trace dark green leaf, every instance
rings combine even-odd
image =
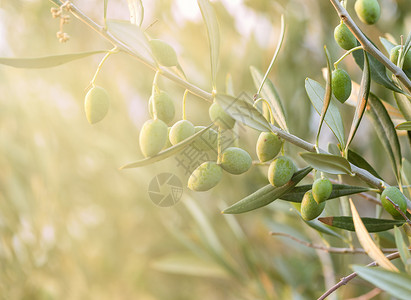
[[[209,41],[211,61],[211,68],[213,89],[216,90],[216,82],[218,62],[219,53],[220,45],[220,36],[218,20],[216,15],[214,9],[209,1],[210,0],[197,0],[199,6],[205,23],[207,28],[207,32]]]
[[[151,49],[147,38],[143,31],[140,28],[140,27],[127,21],[107,20],[107,24],[108,32],[121,42],[126,45],[133,54],[147,62],[155,65],[155,61],[152,55]]]
[[[275,187],[269,184],[258,190],[252,194],[248,196],[237,202],[223,211],[224,214],[237,214],[247,212],[267,205],[279,198],[285,193],[291,189],[303,179],[307,174],[311,172],[312,168],[311,167],[307,167],[296,172],[293,176],[290,181],[283,186],[279,187]]]
[[[283,106],[279,95],[274,85],[271,80],[267,78],[267,79],[261,91],[261,96],[265,99],[270,102],[273,108],[273,116],[279,127],[286,131],[288,130]],[[250,69],[254,84],[257,89],[258,89],[263,78],[263,74],[255,67],[251,66]]]
[[[354,151],[350,149],[348,149],[348,161],[357,166],[361,168],[366,170],[376,177],[382,180],[383,180],[371,165],[360,155]]]
[[[328,110],[325,116],[325,121],[326,123],[332,131],[343,148],[345,147],[345,143],[344,130],[342,119],[339,111],[337,106],[333,103],[337,101],[333,95]],[[319,115],[323,106],[323,102],[325,91],[323,87],[317,82],[309,78],[305,79],[305,88],[309,98],[313,106]]]
[[[387,76],[385,66],[381,63],[375,58],[367,53],[367,56],[369,60],[371,79],[377,83],[387,88],[396,92],[403,93],[403,91],[395,85],[393,81]],[[359,67],[363,70],[364,64],[364,50],[358,50],[353,52],[354,59]]]
[[[371,93],[369,101],[369,108],[368,112],[377,134],[387,153],[390,159],[395,174],[398,179],[401,163],[402,158],[400,145],[396,131],[392,121],[381,100]]]
[[[181,151],[188,146],[193,142],[213,125],[214,124],[212,124],[207,127],[201,130],[190,137],[175,145],[162,151],[155,155],[150,157],[148,157],[139,161],[127,164],[119,168],[121,169],[134,168],[145,166],[165,159]]]
[[[83,58],[92,55],[101,53],[108,52],[107,50],[97,50],[99,51],[94,51],[75,53],[59,55],[41,57],[33,58],[6,58],[4,57],[0,58],[0,64],[11,66],[17,68],[48,68],[64,64],[70,62],[74,60]]]
[[[411,276],[405,273],[401,273],[389,271],[379,268],[372,268],[355,265],[351,268],[358,274],[358,276],[371,283],[377,287],[385,291],[391,295],[399,299],[406,300],[410,300],[411,290]]]
[[[319,232],[329,235],[333,236],[342,240],[344,240],[344,239],[341,235],[337,233],[333,230],[329,228],[319,221],[317,219],[309,221],[306,221],[302,219],[307,225],[316,230]]]
[[[343,196],[351,195],[359,193],[366,192],[371,189],[367,187],[353,186],[340,184],[333,184],[332,192],[330,196],[327,200],[337,198]],[[280,199],[292,202],[301,202],[304,194],[312,188],[312,185],[302,185],[294,188],[281,196]]]
[[[331,174],[351,174],[351,167],[349,163],[346,159],[342,157],[329,154],[318,153],[304,152],[299,155],[310,165],[317,170]]]
[[[389,230],[394,228],[394,226],[400,226],[406,221],[400,220],[381,219],[371,218],[361,218],[362,221],[366,228],[368,232],[377,232]],[[355,231],[354,225],[352,217],[346,216],[336,216],[332,217],[325,217],[317,219],[327,225],[351,231]]]
[[[398,130],[405,130],[410,131],[411,129],[411,121],[406,121],[408,122],[404,122],[400,124],[398,124],[395,128]]]
[[[363,73],[361,81],[360,90],[358,97],[355,113],[346,146],[346,150],[347,150],[356,133],[366,109],[369,96],[370,92],[370,85],[371,81],[370,74],[370,69],[368,57],[369,56],[365,55]]]
[[[239,97],[235,98],[233,96],[222,94],[216,94],[216,101],[225,111],[229,115],[236,120],[250,127],[260,131],[271,131],[270,126],[268,122],[265,118],[253,105],[252,99],[247,99],[246,94],[242,93]]]

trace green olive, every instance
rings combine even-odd
[[[390,60],[395,64],[397,64],[399,56],[399,50],[401,49],[401,45],[398,45],[391,49],[390,56]],[[405,56],[403,64],[403,69],[411,69],[411,50],[409,50]]]
[[[234,119],[226,113],[220,105],[216,102],[215,102],[210,106],[209,111],[209,115],[211,120],[218,126],[223,129],[231,129],[233,128],[235,123],[235,119]]]
[[[154,118],[153,107],[154,104],[155,108],[155,109],[157,113],[157,118],[158,118],[168,124],[174,119],[175,113],[175,109],[174,104],[171,97],[170,98],[169,94],[163,91],[162,91],[154,93],[155,94],[150,97],[149,102],[149,112],[151,117]]]
[[[319,203],[323,202],[329,198],[331,194],[332,190],[332,184],[329,179],[325,178],[320,178],[315,180],[312,186],[312,194],[316,202]]]
[[[341,69],[337,69],[332,72],[332,91],[335,97],[342,103],[344,103],[349,97],[351,93],[351,79],[347,72],[345,70]]]
[[[371,25],[376,23],[378,20],[380,16],[380,6],[377,0],[357,0],[354,7],[356,13],[358,17],[363,23]]]
[[[167,43],[161,40],[157,39],[153,39],[149,41],[150,47],[154,56],[157,60],[159,64],[168,67],[176,66],[178,63],[177,55],[174,49]]]
[[[195,129],[193,124],[189,121],[185,120],[181,120],[177,122],[171,127],[171,128],[169,136],[170,142],[174,145],[175,145],[182,141],[191,136],[195,133]]]
[[[243,173],[249,170],[252,164],[252,159],[248,152],[240,148],[234,147],[229,147],[222,152],[221,167],[226,171],[232,174],[238,175]]]
[[[303,219],[307,221],[312,220],[316,218],[321,214],[324,209],[325,205],[325,202],[318,204],[315,200],[311,191],[307,191],[304,195],[301,204],[301,215]]]
[[[350,30],[348,28],[344,23],[340,23],[335,29],[334,32],[334,38],[338,45],[342,48],[346,50],[349,50],[357,46],[357,40]]]
[[[85,97],[85,102],[84,104],[86,116],[87,119],[90,124],[94,124],[102,120],[107,114],[109,109],[110,103],[110,98],[108,94],[104,88],[97,86],[93,86],[87,93]]]
[[[268,172],[268,179],[271,184],[276,187],[281,186],[285,184],[290,180],[297,169],[293,161],[289,157],[283,156],[279,156],[272,161],[269,167]]]
[[[144,123],[140,132],[139,140],[142,153],[146,157],[152,156],[156,154],[161,151],[166,143],[167,139],[168,127],[164,122],[159,119],[150,119]]]
[[[256,148],[256,152],[258,157],[261,162],[265,162],[270,160],[277,156],[281,149],[284,141],[279,137],[275,134],[271,132],[261,132],[257,141]]]
[[[209,161],[203,163],[196,169],[192,173],[188,180],[188,188],[194,191],[206,191],[216,186],[220,181],[222,177],[222,168],[214,162]]]
[[[394,206],[387,198],[387,197],[392,201],[398,205],[400,210],[405,213],[407,208],[407,201],[405,197],[397,187],[390,186],[390,187],[385,188],[381,195],[381,199],[382,205],[386,211],[392,215],[393,217],[400,218],[401,214],[396,210]]]

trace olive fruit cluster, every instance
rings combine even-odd
[[[243,173],[249,170],[252,164],[251,156],[245,150],[235,147],[230,147],[221,152],[221,163],[217,164],[216,162],[209,161],[203,163],[193,171],[188,180],[187,187],[194,191],[206,191],[216,186],[222,178],[223,170],[231,174],[238,175]]]
[[[380,6],[377,0],[356,0],[354,8],[356,13],[359,19],[364,23],[370,25],[375,24],[378,20],[380,16]]]
[[[90,124],[94,124],[102,120],[107,114],[109,109],[110,103],[110,98],[108,94],[104,88],[97,86],[93,86],[87,93],[85,97],[85,101],[84,106],[87,120]]]

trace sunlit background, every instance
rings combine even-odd
[[[236,217],[221,215],[221,210],[266,184],[266,167],[256,166],[242,176],[225,175],[221,183],[211,191],[196,194],[185,187],[188,175],[174,157],[139,169],[119,170],[120,166],[143,158],[138,145],[139,129],[149,117],[147,108],[154,72],[138,61],[125,54],[112,55],[104,65],[96,82],[111,94],[111,110],[102,122],[91,126],[87,121],[82,107],[86,90],[103,55],[99,54],[50,69],[18,69],[0,65],[0,299],[268,299],[315,299],[335,280],[352,272],[348,264],[370,262],[364,255],[331,255],[309,249],[283,238],[271,237],[269,231],[284,232],[308,241],[322,243],[321,236],[303,223],[291,205],[278,201],[265,208]],[[304,78],[310,77],[324,83],[320,70],[326,65],[322,47],[326,44],[334,61],[343,53],[333,41],[333,31],[339,20],[329,1],[307,0],[256,1],[212,1],[219,17],[222,40],[218,76],[218,89],[224,91],[226,75],[231,74],[236,95],[244,91],[251,96],[256,92],[249,70],[251,64],[265,72],[280,35],[280,15],[285,14],[287,26],[285,43],[270,77],[277,87],[284,103],[290,132],[313,142],[318,119],[304,91]],[[113,48],[110,44],[74,16],[64,30],[72,38],[62,45],[55,36],[60,23],[50,15],[51,2],[46,0],[0,0],[0,57],[33,57]],[[189,81],[207,91],[211,90],[209,54],[206,30],[196,0],[143,1],[145,12],[143,26],[150,37],[163,39],[174,47]],[[377,26],[362,28],[376,42],[387,31],[396,42],[411,29],[410,0],[381,0],[382,16]],[[369,122],[365,119],[353,144],[388,181],[394,182],[394,176],[385,158],[385,153]],[[148,188],[151,179],[163,172],[174,173],[184,186],[181,200],[176,205],[166,208],[157,206],[149,199]],[[187,100],[187,118],[197,125],[208,125],[208,103],[190,94]],[[103,23],[103,0],[72,1],[97,23]],[[167,79],[160,78],[159,85],[174,97],[176,112],[175,122],[181,118],[183,89]],[[240,144],[256,159],[255,144],[259,132],[239,126]],[[127,0],[108,1],[108,18],[128,20],[129,16]],[[340,292],[344,299],[358,295],[372,288],[359,279]],[[352,59],[348,59],[344,66],[358,83],[361,75]],[[348,129],[355,108],[341,105]],[[295,156],[299,149],[287,143],[286,149],[301,168],[305,164]],[[327,127],[320,142],[323,146],[336,141]],[[393,247],[393,236],[381,234],[382,245]],[[373,85],[374,90],[393,103],[392,95]],[[410,159],[409,145],[402,136],[403,154]],[[363,213],[375,216],[375,209],[367,203]],[[341,246],[340,240],[324,236],[331,245]],[[329,210],[338,209],[338,205],[330,206]],[[348,1],[352,13],[353,1]]]

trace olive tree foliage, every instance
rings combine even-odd
[[[228,12],[219,1],[197,0],[203,23],[186,38],[174,27],[167,39],[185,41],[176,50],[166,41],[156,36],[164,25],[160,14],[157,20],[146,20],[144,1],[128,0],[130,20],[110,19],[110,0],[101,1],[102,17],[98,22],[73,1],[52,0],[51,14],[59,25],[57,40],[68,45],[77,38],[66,32],[69,20],[80,23],[111,44],[110,49],[50,55],[34,58],[0,57],[0,64],[18,68],[51,68],[91,56],[104,55],[85,89],[83,106],[85,119],[99,131],[99,124],[110,123],[110,112],[117,104],[109,89],[98,83],[109,61],[122,54],[145,73],[139,89],[151,91],[145,105],[147,120],[139,123],[139,133],[132,136],[140,146],[141,154],[134,150],[134,161],[123,161],[119,173],[131,169],[170,168],[170,158],[195,150],[203,154],[184,178],[186,184],[181,201],[196,226],[194,239],[182,228],[174,228],[163,219],[165,229],[188,250],[189,255],[156,257],[150,268],[169,275],[210,277],[222,291],[215,294],[248,299],[324,298],[358,293],[386,293],[400,299],[408,299],[411,294],[410,216],[411,201],[411,33],[399,36],[384,31],[384,3],[394,1],[361,0],[351,1],[312,1],[309,5],[335,12],[300,21],[286,1],[249,3],[250,10],[271,15],[276,34],[275,48],[263,49],[271,56],[265,61],[257,60],[262,51],[255,40],[249,41],[242,61],[229,61],[242,37],[235,41],[224,35],[234,25],[229,20],[237,11]],[[358,276],[379,289],[359,288],[348,292],[342,287]],[[325,44],[310,36],[319,32],[302,31],[296,24],[321,30]],[[352,266],[353,254],[365,254],[372,262]],[[279,245],[271,249],[272,240],[253,241],[262,232],[270,233]],[[311,42],[320,50],[308,57],[301,45]],[[347,255],[342,264],[337,262],[337,255]],[[304,250],[306,256],[302,259],[294,257]],[[114,78],[121,69],[113,69],[110,75]],[[351,271],[355,271],[337,282],[337,278]],[[292,255],[287,255],[287,248],[293,248]],[[216,203],[203,205],[198,200]],[[257,218],[262,226],[252,225]],[[323,278],[321,285],[314,278]],[[202,31],[201,37],[192,34]],[[288,238],[280,241],[278,235]],[[186,53],[199,57],[186,57]]]

